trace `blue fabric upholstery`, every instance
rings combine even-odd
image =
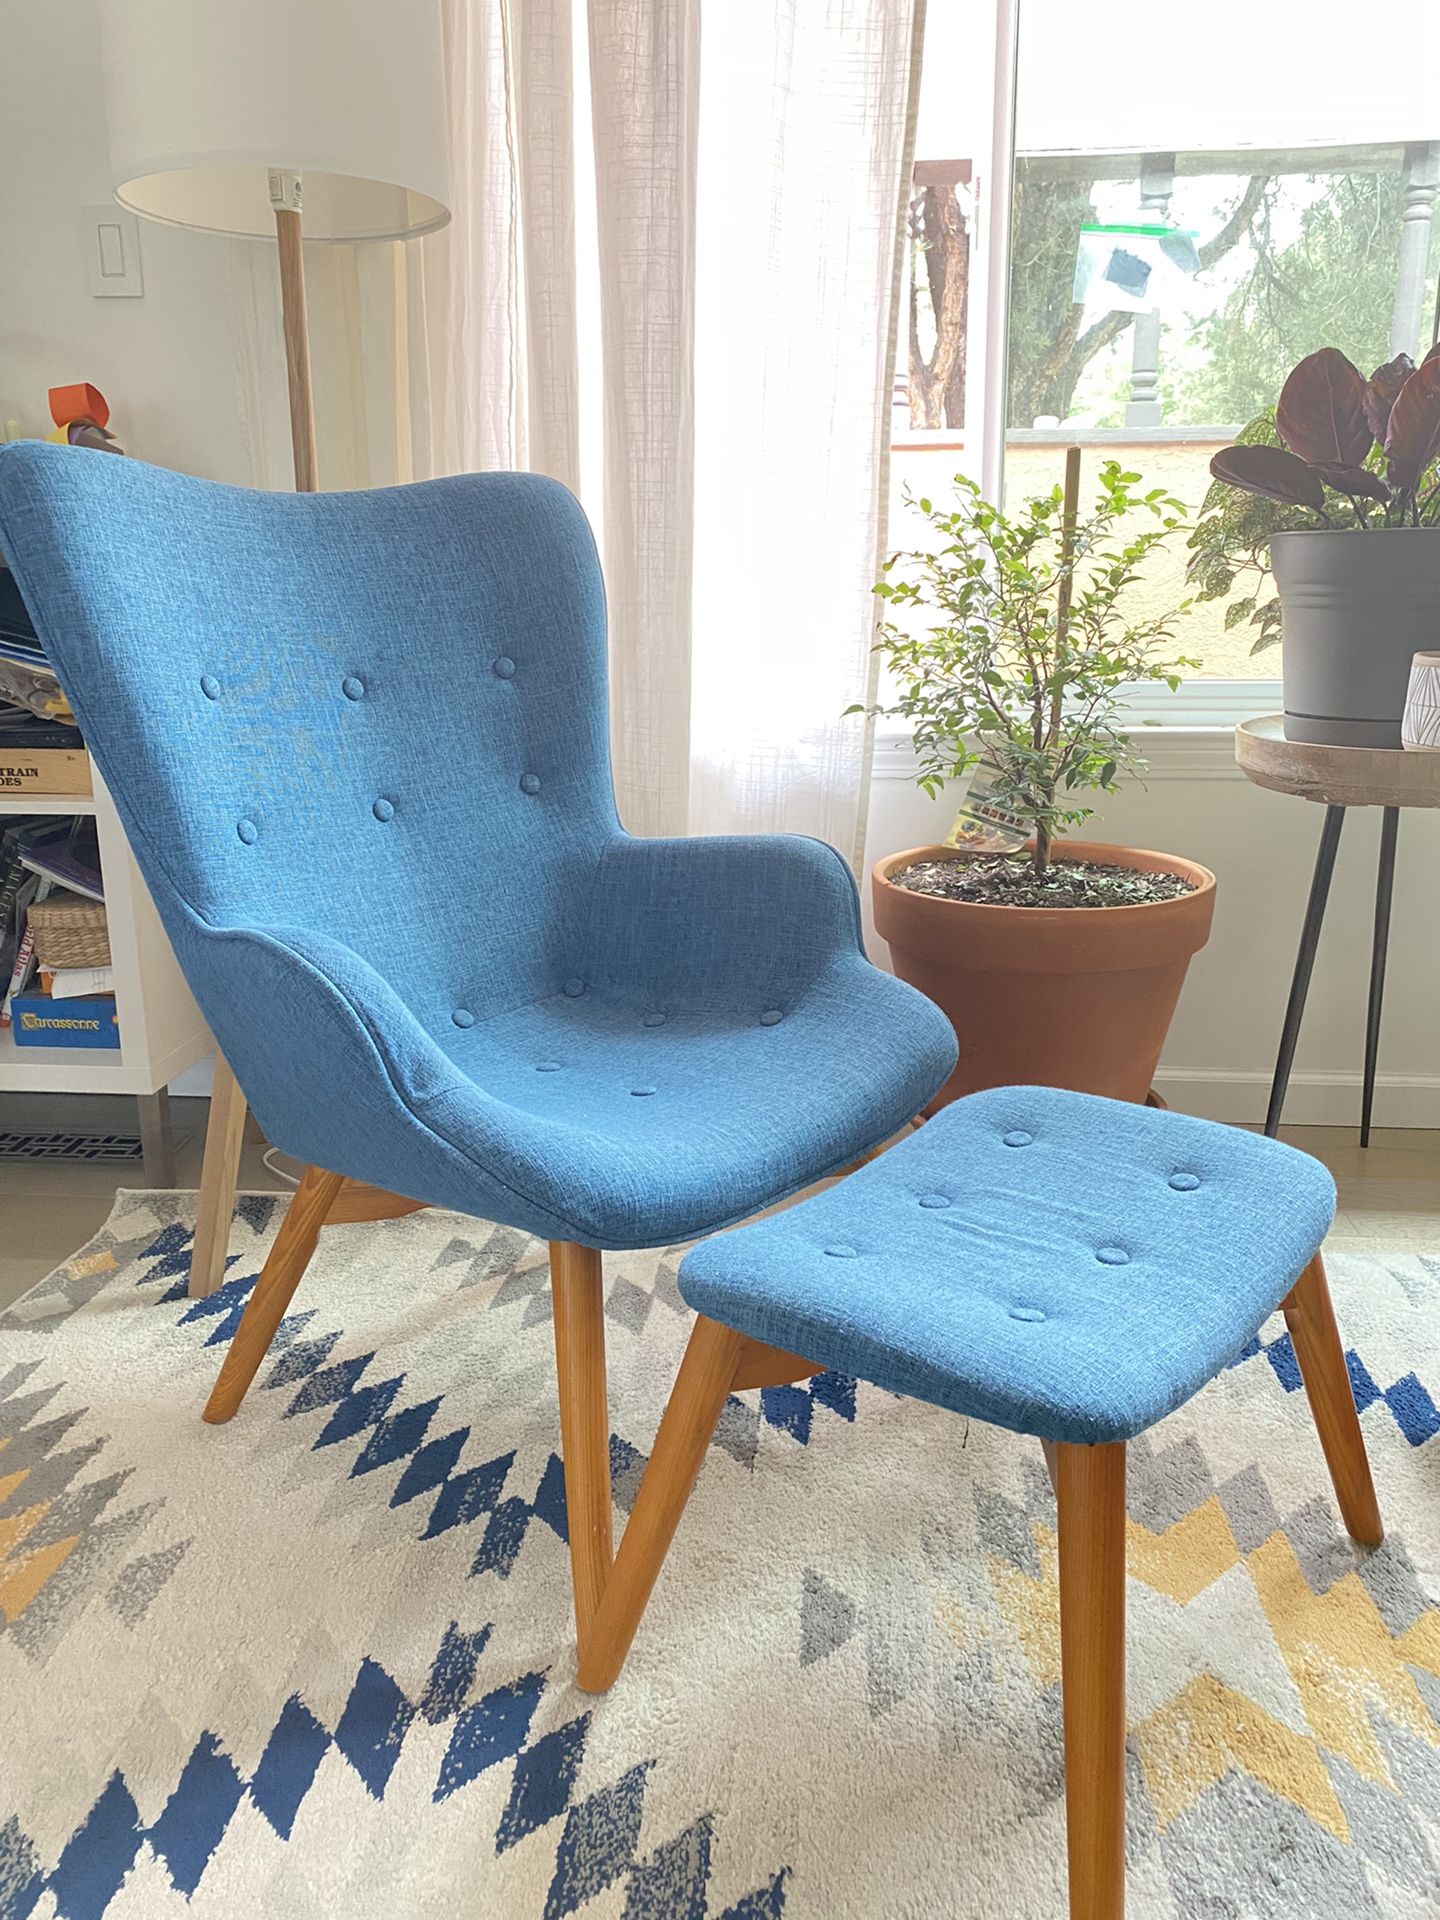
[[[825,1366],[1015,1431],[1063,1442],[1096,1443],[1131,1439],[1184,1402],[1236,1355],[1289,1290],[1323,1239],[1334,1213],[1334,1184],[1320,1163],[1280,1143],[1201,1120],[1060,1090],[1022,1087],[981,1092],[952,1104],[880,1159],[810,1200],[697,1248],[682,1263],[678,1284],[687,1303],[717,1321]]]
[[[610,785],[603,592],[593,542],[578,504],[560,485],[532,475],[480,474],[377,492],[296,497],[227,488],[84,450],[24,442],[0,450],[0,543],[53,656],[195,995],[269,1137],[307,1162],[543,1235],[612,1249],[667,1244],[746,1216],[851,1159],[920,1108],[952,1069],[951,1028],[930,1003],[864,960],[853,878],[832,848],[799,838],[635,841],[618,825]]]

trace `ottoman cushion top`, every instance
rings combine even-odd
[[[806,1201],[700,1244],[680,1266],[679,1289],[689,1305],[725,1325],[821,1365],[1001,1426],[1059,1442],[1098,1443],[1131,1439],[1181,1404],[1234,1358],[1287,1293],[1321,1243],[1334,1214],[1334,1183],[1319,1162],[1274,1140],[1195,1118],[1054,1089],[1020,1087],[989,1090],[957,1101],[877,1160]]]

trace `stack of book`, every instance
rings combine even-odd
[[[39,795],[89,795],[92,790],[89,760],[73,715],[21,597],[12,573],[0,564],[0,794]]]
[[[93,818],[21,815],[0,834],[0,1027],[12,1028],[15,1045],[118,1048],[119,1036]]]

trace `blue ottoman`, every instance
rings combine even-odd
[[[1044,1442],[1057,1497],[1071,1911],[1074,1920],[1116,1920],[1123,1914],[1124,1772],[1125,1443],[1186,1401],[1231,1360],[1282,1304],[1346,1528],[1359,1543],[1378,1545],[1383,1530],[1318,1249],[1334,1215],[1334,1183],[1316,1160],[1274,1141],[1197,1119],[1053,1089],[992,1089],[954,1103],[901,1144],[810,1200],[699,1245],[680,1266],[680,1291],[699,1317],[593,1628],[580,1643],[579,1684],[597,1692],[616,1678],[728,1394],[832,1368]]]

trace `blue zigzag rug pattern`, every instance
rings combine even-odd
[[[0,1323],[0,1920],[166,1920],[166,1916],[502,1916],[504,1920],[928,1920],[981,1911],[1045,1920],[1065,1913],[1052,1503],[1037,1450],[835,1375],[733,1399],[626,1674],[603,1701],[575,1689],[545,1248],[507,1230],[441,1213],[330,1231],[238,1418],[215,1430],[197,1416],[274,1230],[277,1202],[242,1201],[223,1288],[202,1303],[185,1297],[194,1196],[124,1192],[102,1233]],[[1136,1447],[1131,1476],[1131,1911],[1150,1920],[1277,1913],[1405,1920],[1440,1911],[1440,1263],[1410,1254],[1331,1263],[1352,1374],[1391,1532],[1384,1550],[1361,1560],[1340,1535],[1287,1339],[1278,1321],[1198,1400]],[[607,1259],[613,1478],[621,1515],[629,1508],[688,1326],[673,1278],[679,1250]]]

